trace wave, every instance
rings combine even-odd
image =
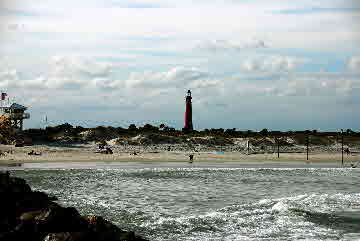
[[[257,240],[261,239],[272,240],[296,240],[300,239],[323,240],[336,240],[344,238],[346,234],[355,233],[356,238],[360,238],[360,209],[356,209],[360,204],[360,194],[336,194],[332,195],[324,194],[306,194],[297,196],[275,199],[264,199],[254,203],[235,204],[216,210],[212,210],[206,213],[199,215],[167,216],[157,215],[148,219],[141,226],[144,232],[150,236],[155,238],[157,234],[162,233],[163,240]],[[343,210],[341,205],[349,201],[353,201],[354,209]]]
[[[329,213],[325,213],[310,211],[299,209],[290,209],[290,211],[297,215],[299,215],[303,217],[309,221],[332,229],[338,229],[344,232],[349,233],[354,233],[360,232],[360,210],[346,211]]]
[[[141,168],[141,169],[92,170],[70,170],[64,171],[54,170],[48,171],[20,172],[31,180],[39,190],[47,190],[59,196],[61,201],[71,206],[81,207],[82,214],[93,214],[103,216],[125,229],[134,230],[151,240],[280,240],[338,240],[343,239],[348,240],[347,236],[353,232],[352,239],[359,239],[360,221],[360,193],[351,193],[360,190],[352,183],[358,183],[357,176],[347,176],[337,171],[301,170],[294,171],[261,169],[248,170],[218,169]]]

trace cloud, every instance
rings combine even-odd
[[[12,69],[10,70],[4,70],[0,71],[0,88],[16,88],[21,86],[21,79],[17,70],[16,69]]]
[[[249,59],[243,62],[242,63],[240,67],[242,71],[251,72],[273,72],[292,71],[299,67],[301,65],[307,61],[303,58],[287,56],[265,56],[267,57],[255,58]]]
[[[211,77],[208,72],[202,71],[196,68],[192,67],[175,67],[165,72],[135,72],[131,73],[127,81],[126,82],[128,87],[134,88],[138,87],[145,88],[177,88],[190,86],[192,84],[199,83]]]
[[[44,71],[40,76],[31,78],[25,78],[25,74],[14,69],[10,70],[4,70],[0,72],[0,87],[7,88],[28,88],[51,89],[68,89],[91,88],[97,87],[102,88],[116,88],[121,86],[118,80],[111,80],[113,71],[113,67],[111,64],[94,61],[89,58],[69,56],[55,56],[51,58],[49,65],[50,67]]]
[[[216,79],[200,79],[193,81],[189,86],[189,88],[200,89],[209,88],[213,88],[224,87],[224,82]]]
[[[104,78],[96,78],[92,80],[95,87],[97,87],[101,89],[112,90],[123,88],[125,87],[125,82],[121,80],[117,80]]]
[[[354,91],[360,88],[360,75],[351,73],[341,73],[321,72],[316,73],[293,73],[286,75],[282,76],[282,81],[277,83],[273,89],[275,93],[279,96],[307,96],[311,97],[318,96],[334,96],[341,96],[351,98],[357,97]]]
[[[263,40],[254,40],[247,42],[233,42],[226,40],[212,40],[210,41],[206,41],[202,42],[195,47],[195,49],[199,49],[200,50],[213,52],[236,51],[240,51],[244,49],[251,49],[266,48],[268,47]]]
[[[267,97],[270,99],[277,99],[277,97],[286,97],[286,101],[291,101],[292,97],[296,97],[295,99],[309,100],[306,98],[317,98],[319,99],[334,98],[334,100],[343,98],[348,99],[359,99],[357,91],[360,87],[360,74],[349,72],[284,72],[274,75],[271,73],[261,73],[257,74],[261,77],[261,81],[248,80],[249,75],[247,74],[240,75],[226,82],[225,96],[236,98],[236,96]],[[252,73],[250,77],[254,77]]]
[[[149,95],[154,94],[156,89],[162,90],[178,88],[211,88],[221,86],[221,81],[214,79],[209,72],[193,67],[187,67],[179,66],[171,68],[165,71],[130,72],[127,76],[119,77],[118,69],[119,65],[96,61],[88,57],[68,56],[55,56],[50,59],[49,67],[44,69],[41,74],[36,77],[30,78],[24,78],[24,74],[20,73],[16,70],[5,70],[0,72],[0,87],[9,88],[18,88],[70,90],[90,89],[131,91],[129,89],[152,89],[153,92],[148,92]]]
[[[360,8],[356,8],[348,6],[345,8],[341,8],[337,7],[327,8],[313,7],[307,8],[301,9],[303,8],[291,9],[287,9],[278,11],[274,11],[273,13],[284,14],[307,14],[324,13],[328,13],[347,12],[358,12]]]
[[[89,88],[95,87],[106,88],[117,87],[118,83],[114,81],[110,80],[113,76],[112,75],[114,69],[112,64],[100,62],[91,59],[87,57],[69,56],[54,56],[51,60],[49,73],[47,73],[46,78],[45,85],[49,88],[77,89],[82,87]]]
[[[15,81],[19,79],[19,77],[18,73],[16,69],[11,69],[13,70],[9,70],[0,72],[0,81]]]
[[[101,77],[108,76],[113,70],[111,64],[107,63],[102,63],[96,62],[90,59],[91,58],[68,56],[54,56],[52,59],[52,75],[64,77],[65,76],[90,77],[90,78],[97,77]]]
[[[104,7],[105,4],[94,1],[85,2],[64,0],[60,2],[50,1],[39,5],[28,1],[22,4],[18,4],[17,10],[27,10],[42,9],[43,17],[32,16],[24,17],[18,17],[5,24],[6,29],[10,26],[16,27],[26,23],[26,29],[22,31],[13,31],[9,37],[13,34],[22,34],[21,38],[32,39],[25,44],[37,47],[39,42],[48,43],[42,49],[68,48],[72,51],[83,49],[90,44],[91,48],[88,52],[108,47],[111,51],[116,48],[126,48],[123,40],[143,39],[147,37],[172,39],[168,46],[178,46],[182,39],[184,45],[189,46],[186,41],[199,41],[199,39],[211,39],[200,44],[195,48],[210,51],[240,51],[244,49],[256,49],[269,47],[269,42],[263,39],[245,41],[245,38],[261,33],[271,38],[271,48],[299,48],[316,49],[323,48],[341,51],[355,46],[359,37],[355,28],[351,28],[357,21],[355,14],[347,13],[318,13],[311,16],[303,15],[298,16],[288,15],[271,14],[264,9],[276,9],[305,7],[315,5],[310,2],[304,3],[285,1],[278,1],[269,3],[264,1],[245,1],[200,1],[172,1],[169,5],[168,1],[120,1],[125,5],[150,5],[161,6],[166,5],[183,6],[179,8],[174,7],[166,8],[150,8],[138,9],[134,8]],[[144,44],[133,49],[145,46],[149,48],[153,48],[154,42],[144,40]],[[9,45],[21,46],[22,42],[9,41]],[[0,21],[0,30],[5,21],[3,17]],[[335,4],[331,2],[324,5],[330,7]],[[75,41],[82,42],[79,49]],[[47,39],[38,34],[47,34]],[[327,39],[327,44],[323,44],[323,39]],[[224,2],[220,7],[216,3]],[[326,1],[323,1],[315,4],[320,5]],[[103,37],[109,33],[109,38]],[[55,34],[61,34],[60,38]],[[132,41],[131,47],[135,47]],[[69,7],[73,10],[68,11]]]
[[[348,69],[351,70],[349,71],[360,72],[360,56],[355,56],[351,58],[348,62]]]

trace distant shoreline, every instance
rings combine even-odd
[[[279,159],[276,152],[259,153],[259,152],[247,154],[243,152],[239,152],[235,151],[231,152],[227,151],[221,152],[216,151],[210,152],[195,152],[190,149],[182,151],[165,151],[161,150],[153,151],[145,149],[149,151],[142,151],[143,146],[137,146],[133,151],[130,147],[128,151],[118,150],[116,146],[112,147],[114,150],[114,154],[108,154],[94,153],[99,150],[95,144],[86,144],[73,147],[57,146],[37,145],[22,147],[17,147],[4,145],[0,145],[0,150],[6,153],[0,157],[0,166],[12,165],[16,167],[17,164],[28,163],[93,163],[97,162],[118,163],[140,163],[145,164],[168,163],[188,163],[190,153],[194,155],[194,163],[200,163],[235,164],[239,165],[256,164],[276,164],[299,165],[309,165],[313,164],[320,165],[326,164],[337,165],[341,166],[341,152],[309,152],[309,160],[306,159],[306,152],[300,152],[284,153],[280,152],[280,157]],[[357,153],[350,155],[344,154],[344,164],[357,163],[360,159],[360,155]],[[37,156],[27,154],[32,150],[42,154]],[[137,155],[133,155],[135,151]]]

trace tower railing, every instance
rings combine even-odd
[[[30,119],[30,114],[28,113],[3,113],[2,116],[10,119]]]

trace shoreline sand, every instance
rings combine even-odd
[[[308,162],[306,159],[306,153],[280,153],[280,158],[277,157],[277,153],[261,153],[248,155],[240,152],[201,152],[181,151],[138,152],[137,155],[132,155],[133,152],[115,151],[114,154],[108,154],[94,153],[94,145],[83,145],[74,147],[37,145],[22,147],[17,147],[1,145],[0,150],[6,153],[0,157],[0,165],[7,165],[29,163],[71,163],[96,162],[119,163],[141,163],[145,164],[158,163],[187,163],[189,159],[188,154],[194,154],[194,163],[241,164],[285,164],[289,165],[310,164],[322,164],[341,165],[341,153],[327,152],[310,152]],[[344,154],[344,163],[348,165],[352,163],[357,163],[360,159],[360,155],[348,155]],[[37,152],[41,152],[41,156],[27,155],[32,149]]]

